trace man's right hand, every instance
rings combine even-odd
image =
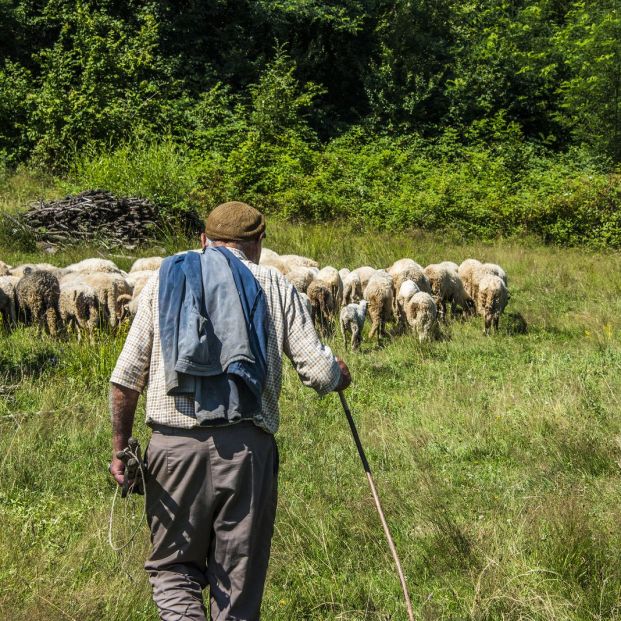
[[[349,387],[352,381],[350,372],[347,365],[343,360],[336,356],[336,360],[339,366],[341,373],[341,377],[338,385],[334,390],[338,392],[342,391]]]
[[[125,472],[125,465],[123,461],[114,456],[110,464],[109,469],[110,473],[116,481],[119,486],[123,486],[125,477],[124,470]]]

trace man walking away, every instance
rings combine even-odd
[[[209,585],[211,620],[255,621],[259,618],[273,530],[277,495],[278,452],[274,437],[279,425],[278,400],[281,388],[283,352],[291,360],[302,382],[322,394],[347,388],[351,380],[347,366],[319,341],[310,317],[295,288],[277,271],[258,265],[265,229],[264,215],[240,201],[221,204],[209,214],[201,239],[203,250],[167,258],[141,294],[138,310],[111,378],[110,396],[114,455],[128,445],[139,395],[147,385],[146,420],[153,433],[148,447],[147,514],[153,548],[145,565],[161,620],[205,621],[202,591]],[[124,481],[124,464],[114,456],[109,470],[120,485]]]

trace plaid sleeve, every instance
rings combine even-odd
[[[289,284],[286,302],[284,353],[290,358],[303,384],[316,390],[322,396],[335,389],[340,380],[341,374],[340,369],[330,348],[320,342],[311,318],[295,287]]]
[[[111,377],[110,382],[120,385],[141,393],[148,381],[151,355],[153,343],[153,302],[154,292],[159,280],[156,275],[146,284],[138,299],[138,309],[131,326],[123,348]]]

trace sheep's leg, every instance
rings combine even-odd
[[[493,324],[494,328],[496,332],[498,332],[499,326],[499,315],[497,315],[494,317]]]
[[[346,333],[345,324],[343,321],[340,321],[340,323],[341,331],[344,342],[345,349],[347,350],[347,345],[348,341]]]
[[[485,315],[485,323],[484,334],[487,336],[491,335],[490,334],[490,330],[492,322],[492,318],[487,312]]]
[[[351,349],[354,350],[358,349],[360,344],[360,329],[357,323],[354,323],[352,326]]]

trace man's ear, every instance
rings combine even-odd
[[[201,247],[204,248],[206,247],[208,243],[208,239],[205,233],[203,232],[200,237],[201,241]]]

